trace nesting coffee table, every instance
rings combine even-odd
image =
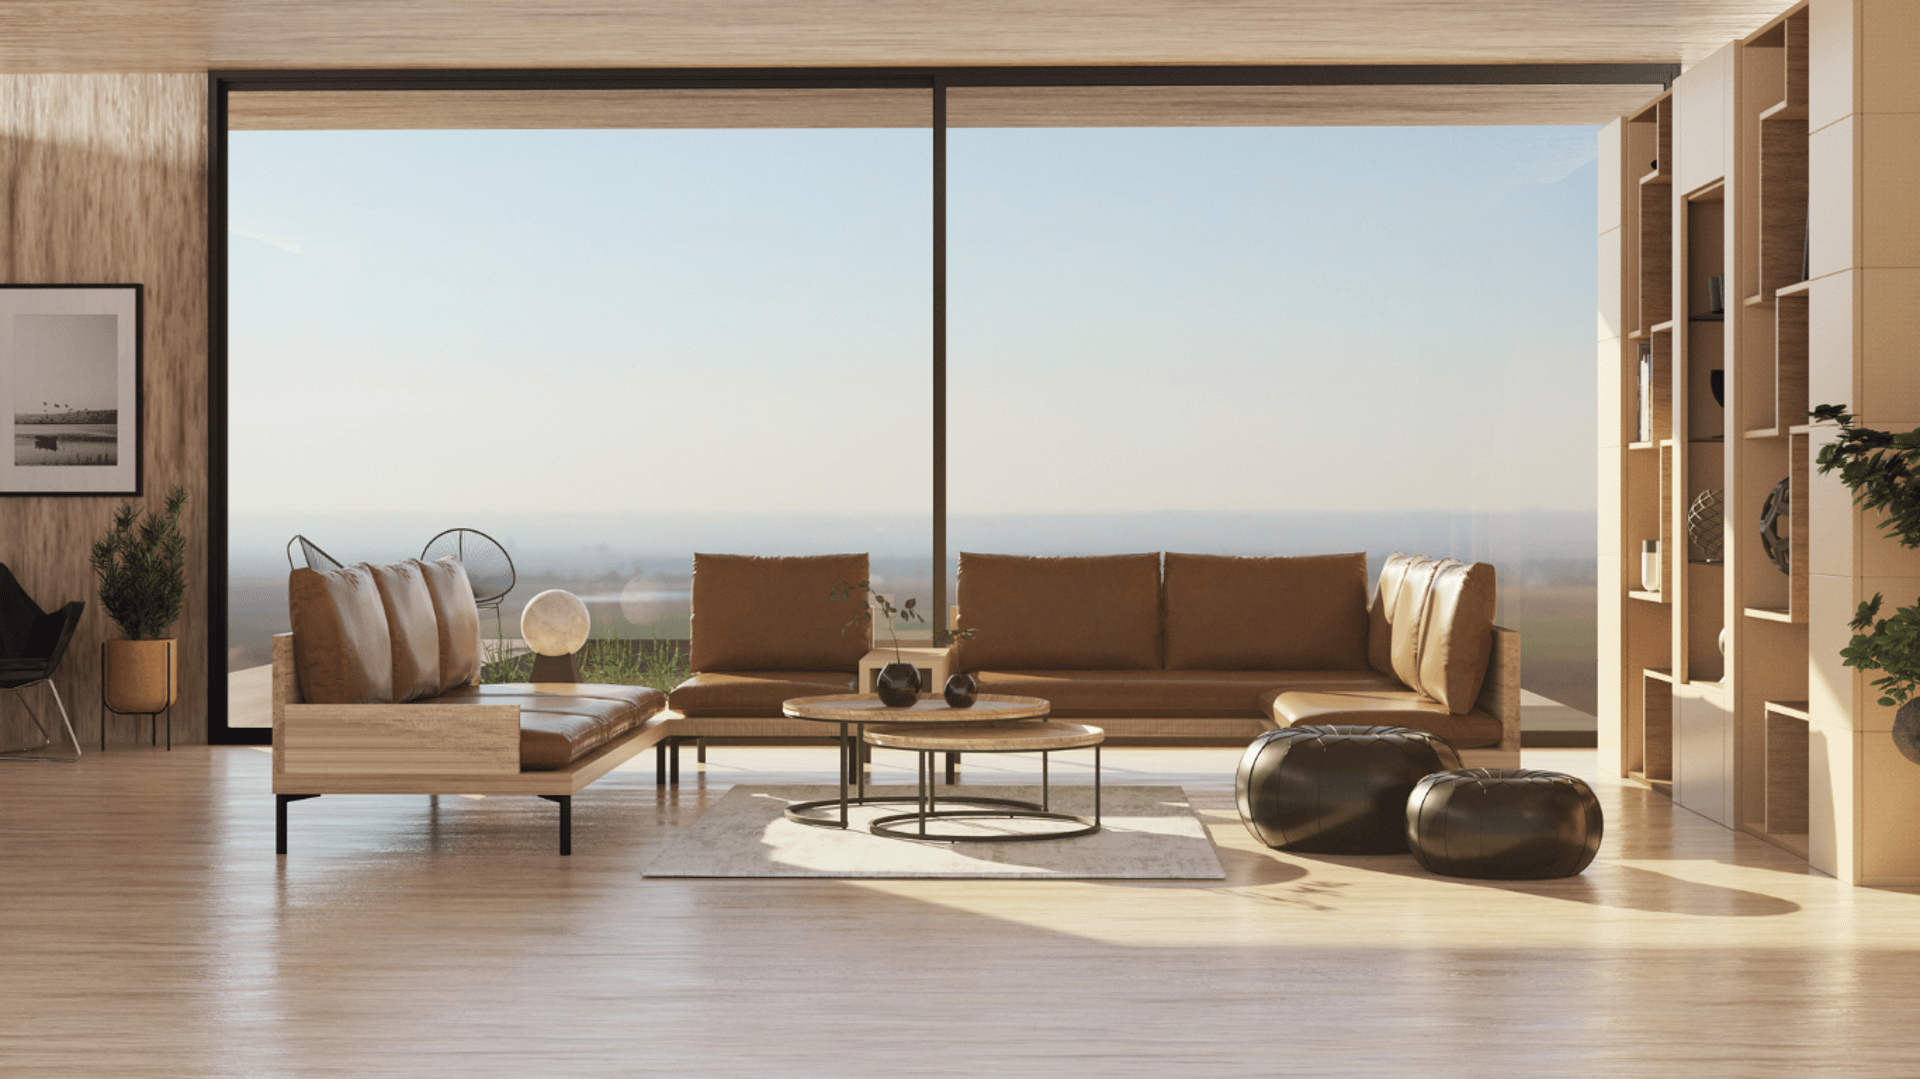
[[[1058,839],[1089,834],[1099,829],[1100,773],[1099,746],[1105,735],[1101,728],[1047,722],[1051,704],[1041,698],[981,694],[970,708],[956,710],[939,699],[922,700],[908,708],[888,708],[873,694],[842,694],[789,699],[782,710],[787,717],[838,725],[840,755],[840,796],[794,804],[786,810],[787,819],[809,826],[846,829],[849,806],[882,804],[911,805],[913,811],[881,817],[869,826],[872,833],[899,838],[962,842]],[[939,796],[935,790],[935,755],[945,753],[1041,752],[1043,768],[1041,802],[948,793]],[[1089,747],[1095,750],[1095,812],[1092,818],[1051,812],[1048,756],[1053,750]],[[868,795],[861,760],[865,745],[915,751],[919,757],[919,786],[914,798]],[[1073,830],[1042,833],[964,834],[931,832],[928,824],[944,819],[996,819],[1063,821],[1079,825]],[[838,810],[833,816],[816,816],[821,810]]]

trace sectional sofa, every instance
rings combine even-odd
[[[953,628],[974,630],[930,667],[973,674],[981,691],[1049,699],[1055,717],[1102,725],[1116,744],[1243,743],[1266,729],[1308,723],[1388,724],[1432,731],[1451,741],[1471,767],[1517,766],[1520,746],[1519,634],[1493,624],[1498,589],[1493,566],[1396,554],[1387,559],[1371,601],[1364,554],[1253,558],[1167,553],[1055,558],[962,553]],[[837,582],[868,579],[865,555],[776,558],[702,554],[694,559],[691,677],[672,691],[666,716],[671,773],[677,777],[677,744],[691,740],[821,736],[818,725],[782,718],[780,704],[789,697],[854,691],[868,638],[844,627],[854,612],[825,600]]]

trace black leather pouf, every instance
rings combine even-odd
[[[1590,787],[1578,778],[1556,772],[1521,769],[1468,769],[1431,774],[1418,782],[1408,800],[1404,816],[1408,843],[1419,864],[1433,873],[1459,877],[1518,880],[1554,878],[1580,874],[1595,858],[1603,833],[1603,814]]]
[[[1458,754],[1446,740],[1424,731],[1386,726],[1302,726],[1266,731],[1251,743],[1240,761],[1235,782],[1240,817],[1257,840],[1270,847],[1306,852],[1364,854],[1404,853],[1407,849],[1406,801],[1415,784],[1427,774],[1460,767]]]

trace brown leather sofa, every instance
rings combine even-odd
[[[273,778],[278,852],[285,854],[287,806],[291,801],[334,793],[531,794],[560,804],[561,854],[570,853],[571,795],[666,736],[664,693],[645,687],[567,684],[480,685],[481,653],[478,614],[464,568],[457,561],[446,560],[374,566],[364,564],[326,572],[298,567],[288,578],[292,632],[273,641]]]
[[[1170,553],[1048,558],[962,553],[955,627],[976,632],[953,646],[952,669],[973,674],[982,692],[1039,696],[1053,703],[1052,716],[1104,726],[1111,741],[1169,743],[1249,739],[1266,729],[1301,724],[1382,724],[1426,730],[1442,736],[1479,766],[1517,765],[1520,736],[1519,634],[1493,625],[1497,587],[1494,567],[1395,554],[1385,562],[1377,597],[1370,604],[1364,554],[1259,558]]]
[[[1249,741],[1264,730],[1300,723],[1388,724],[1428,730],[1447,738],[1475,766],[1517,766],[1520,735],[1519,634],[1494,626],[1494,567],[1397,555],[1386,560],[1379,597],[1370,604],[1364,554],[1263,558],[1149,554],[1054,558],[961,554],[956,627],[976,632],[950,649],[947,668],[974,674],[981,691],[1043,697],[1053,704],[1053,716],[1102,725],[1116,744],[1215,744]],[[694,558],[691,676],[669,695],[670,747],[686,740],[758,740],[821,737],[819,725],[782,717],[781,705],[789,697],[853,692],[868,634],[844,628],[855,612],[825,599],[838,581],[867,580],[866,555],[773,558],[702,554]],[[677,778],[677,748],[668,748],[670,777]]]

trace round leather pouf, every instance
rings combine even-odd
[[[1387,726],[1299,726],[1264,732],[1249,745],[1237,768],[1236,786],[1239,814],[1253,836],[1265,846],[1305,852],[1361,854],[1404,853],[1407,849],[1406,808],[1408,795],[1423,775],[1459,767],[1459,755],[1447,741],[1428,732]]]
[[[1473,878],[1517,880],[1565,877],[1581,873],[1595,857],[1603,835],[1603,814],[1590,787],[1578,778],[1556,772],[1521,769],[1465,769],[1428,775],[1417,783],[1405,807],[1405,825],[1409,847],[1420,865],[1435,874]]]

